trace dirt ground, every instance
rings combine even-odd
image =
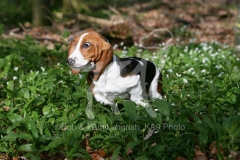
[[[1,36],[4,38],[13,37],[23,39],[25,35],[30,35],[42,43],[47,45],[49,49],[52,49],[56,43],[63,43],[68,42],[71,37],[78,34],[82,30],[89,28],[93,28],[112,40],[112,42],[117,43],[125,42],[130,45],[134,44],[147,47],[154,47],[168,43],[181,44],[207,42],[216,42],[227,45],[232,46],[234,45],[234,30],[237,13],[236,0],[214,0],[210,1],[204,0],[179,0],[175,1],[167,0],[163,0],[160,2],[152,2],[137,4],[127,7],[109,8],[112,14],[106,19],[82,15],[71,16],[60,13],[56,13],[52,21],[52,26],[48,27],[31,27],[31,23],[27,22],[20,22],[18,27],[12,29]],[[64,36],[66,32],[71,35]],[[154,34],[149,33],[154,32]]]

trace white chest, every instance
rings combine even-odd
[[[125,98],[129,98],[129,94],[128,92],[139,83],[140,77],[139,75],[128,76],[126,77],[121,77],[120,72],[119,66],[115,63],[114,62],[108,66],[98,80],[99,81],[93,81],[93,82],[95,86],[93,89],[93,91],[94,93],[102,96],[110,100],[111,101],[115,99],[116,97]]]

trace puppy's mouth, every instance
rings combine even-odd
[[[73,70],[80,71],[84,70],[85,69],[88,67],[90,67],[92,65],[90,60],[86,65],[79,67],[74,66],[70,66]]]

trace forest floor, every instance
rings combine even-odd
[[[110,42],[117,43],[125,42],[126,45],[131,45],[156,46],[166,43],[182,44],[208,42],[218,42],[225,45],[234,46],[234,30],[237,12],[235,1],[217,0],[210,1],[194,0],[183,0],[179,1],[163,0],[160,2],[152,2],[137,4],[127,7],[121,7],[117,8],[109,7],[107,12],[110,16],[106,19],[79,14],[71,15],[64,15],[59,12],[53,13],[54,17],[52,20],[52,26],[48,27],[31,27],[30,22],[22,22],[16,27],[6,32],[2,36],[3,38],[12,37],[23,39],[28,34],[42,43],[47,45],[49,49],[54,48],[55,43],[65,43],[69,41],[70,37],[79,34],[80,31],[88,28],[92,28],[98,31],[111,40]],[[144,38],[147,39],[141,45],[139,41]],[[157,31],[152,35],[148,35],[153,31]]]

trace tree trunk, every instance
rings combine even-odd
[[[50,13],[48,13],[49,8],[50,4],[50,0],[32,0],[32,22],[33,26],[37,26],[50,25],[51,23],[52,22],[48,19],[51,17]]]
[[[237,1],[238,5],[237,3],[237,8],[238,12],[236,20],[235,33],[235,55],[236,53],[237,57],[240,57],[240,0]]]

